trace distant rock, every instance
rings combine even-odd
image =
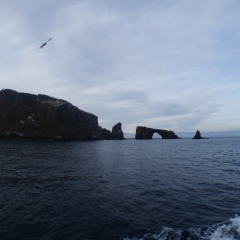
[[[136,132],[135,139],[152,139],[152,137],[154,133],[159,133],[157,134],[161,135],[162,139],[181,139],[172,131],[165,130],[159,129],[148,128],[146,127],[139,126],[136,128]]]
[[[197,130],[195,134],[194,138],[191,139],[207,139],[209,138],[205,138],[201,137],[201,134],[199,130]]]
[[[121,123],[120,122],[118,123],[114,126],[113,125],[112,132],[112,139],[115,140],[122,140],[124,139],[124,135],[121,127]]]
[[[86,140],[97,139],[98,119],[95,115],[81,110],[64,100],[55,98],[40,94],[36,95],[25,93],[21,93],[8,89],[0,91],[0,138],[31,139],[46,139],[69,140]]]

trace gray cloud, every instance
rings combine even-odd
[[[80,1],[75,0],[65,1],[36,1],[24,0],[20,2],[13,0],[1,4],[0,15],[1,26],[0,73],[0,82],[2,87],[15,89],[22,92],[41,93],[64,99],[84,110],[97,115],[102,126],[110,129],[116,122],[121,121],[127,132],[134,132],[137,125],[143,125],[160,128],[166,128],[178,131],[195,131],[196,127],[207,130],[213,128],[217,131],[226,130],[240,129],[240,125],[235,122],[239,117],[239,79],[240,71],[239,67],[240,35],[238,30],[240,4],[235,0],[231,1],[215,0],[195,2],[189,0],[168,2],[154,1],[111,1],[107,0],[99,1],[92,0]],[[44,49],[38,49],[40,45],[50,37],[54,38]]]

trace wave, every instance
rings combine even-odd
[[[153,233],[154,232],[149,233],[145,233],[144,235],[131,238],[124,238],[124,240],[239,240],[240,238],[240,216],[236,215],[235,214],[235,218],[231,218],[227,221],[222,223],[215,224],[211,226],[206,226],[198,229],[190,228],[187,230],[175,230],[171,228],[163,227],[160,231]]]

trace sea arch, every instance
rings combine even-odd
[[[152,139],[153,134],[155,133],[159,134],[162,138],[163,139],[179,139],[179,137],[172,131],[164,130],[160,129],[146,128],[148,127],[137,126],[136,131],[135,139]]]

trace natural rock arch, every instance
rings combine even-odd
[[[158,133],[162,138],[163,139],[181,139],[172,131],[165,130],[159,129],[148,128],[146,127],[139,126],[136,128],[136,132],[135,139],[152,139],[152,137],[154,133]]]

